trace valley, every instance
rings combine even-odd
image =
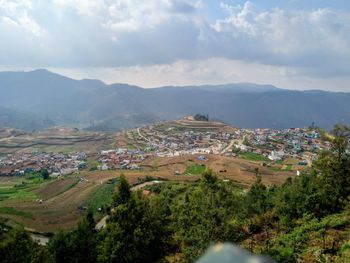
[[[0,162],[0,215],[8,220],[10,224],[20,224],[33,232],[46,233],[56,232],[59,228],[70,229],[82,218],[87,210],[93,210],[96,220],[102,218],[111,204],[113,192],[120,176],[124,175],[131,185],[136,185],[149,180],[157,180],[175,182],[194,182],[199,180],[206,169],[211,169],[222,181],[230,181],[245,190],[255,182],[258,173],[261,177],[263,183],[268,186],[281,185],[287,178],[296,176],[312,163],[304,162],[306,156],[316,157],[316,150],[328,147],[317,135],[317,131],[304,129],[284,131],[238,129],[217,121],[196,121],[191,116],[177,120],[157,123],[122,132],[109,133],[80,131],[76,129],[57,127],[33,133],[27,133],[12,129],[2,129],[0,151],[2,155]],[[270,153],[283,151],[283,155],[272,158]],[[43,179],[42,170],[48,171],[48,178]],[[291,137],[291,145],[288,144],[287,134]],[[280,136],[285,141],[285,145],[279,141]]]

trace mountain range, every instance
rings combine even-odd
[[[121,130],[162,120],[168,120],[198,113],[208,114],[210,118],[218,119],[233,126],[244,128],[278,128],[303,127],[314,123],[318,126],[329,129],[336,123],[350,124],[350,93],[321,91],[319,90],[301,91],[280,89],[271,85],[261,85],[246,83],[219,85],[187,86],[170,86],[148,89],[126,84],[114,84],[108,85],[98,80],[76,80],[45,70],[41,69],[28,72],[0,72],[0,127],[10,127],[28,130],[35,130],[55,125],[67,126],[90,130]]]

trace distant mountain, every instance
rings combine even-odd
[[[54,125],[54,122],[47,118],[42,118],[33,114],[5,108],[1,107],[0,108],[0,128],[9,127],[23,130],[32,131],[39,130],[44,128],[49,127]]]
[[[318,91],[297,91],[280,89],[270,85],[259,85],[247,83],[177,87],[173,86],[147,89],[125,84],[116,84],[108,85],[98,80],[75,80],[44,70],[37,70],[29,72],[0,72],[0,104],[3,109],[32,116],[39,123],[47,126],[51,123],[93,130],[119,130],[157,121],[178,118],[187,115],[193,115],[197,113],[206,114],[213,118],[219,119],[234,126],[250,128],[266,127],[273,128],[299,127],[309,125],[314,122],[319,126],[329,129],[336,123],[342,122],[350,125],[350,93]],[[18,128],[24,119],[19,117],[19,123],[14,116],[11,122],[0,122],[0,126],[7,125]],[[29,121],[25,129],[35,129],[39,126],[34,122],[32,126]]]

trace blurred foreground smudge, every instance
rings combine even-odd
[[[260,256],[256,256],[247,251],[232,244],[228,243],[219,243],[209,248],[205,254],[196,262],[199,263],[254,263],[274,263],[274,261],[266,257]]]

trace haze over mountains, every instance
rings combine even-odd
[[[259,85],[246,83],[238,84],[175,87],[164,87],[149,89],[123,84],[116,84],[108,85],[98,80],[75,80],[44,70],[36,70],[29,72],[0,72],[0,127],[12,127],[27,130],[34,130],[56,125],[62,125],[94,130],[121,130],[156,121],[178,118],[198,113],[209,114],[211,118],[219,119],[234,126],[245,128],[277,128],[300,127],[310,125],[313,121],[318,126],[329,129],[336,123],[350,124],[350,93],[318,91],[305,91],[283,90],[270,85]]]

